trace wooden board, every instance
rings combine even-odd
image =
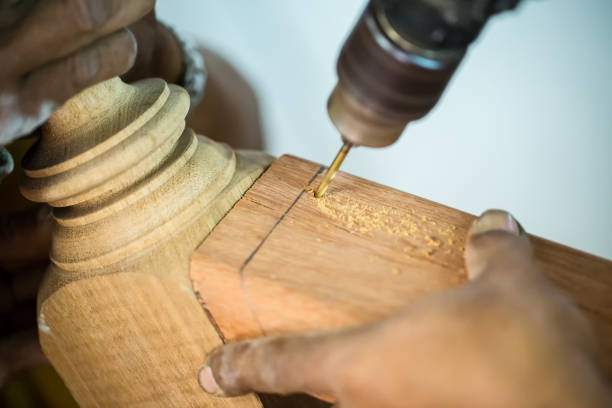
[[[324,167],[292,156],[283,156],[269,168],[216,227],[192,257],[190,273],[196,293],[225,342],[275,333],[343,327],[363,323],[391,314],[417,297],[454,287],[466,281],[463,257],[465,236],[474,216],[433,202],[340,172],[323,199],[314,199],[312,189],[319,184]],[[608,374],[612,373],[612,262],[536,237],[531,237],[541,271],[583,308],[595,326],[603,351],[603,362]]]

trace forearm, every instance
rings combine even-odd
[[[200,47],[199,50],[202,54],[206,65],[207,75],[203,98],[198,105],[192,108],[187,120],[188,125],[197,132],[240,149],[263,149],[263,141],[261,123],[257,96],[251,86],[235,68],[227,61],[215,53]]]

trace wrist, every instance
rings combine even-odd
[[[181,84],[184,73],[184,58],[182,49],[174,33],[163,24],[158,22],[156,34],[156,46],[154,58],[157,63],[158,71],[155,76],[160,77],[170,83]]]

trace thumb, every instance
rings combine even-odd
[[[529,279],[538,276],[533,258],[532,249],[527,235],[522,227],[511,214],[504,210],[486,210],[481,216],[474,221],[468,232],[465,259],[466,266],[469,278],[473,280],[477,278],[498,280]]]
[[[345,331],[328,331],[286,336],[275,336],[246,341],[231,343],[213,351],[200,371],[198,377],[200,385],[206,392],[219,396],[237,396],[252,392],[283,394],[302,392],[314,395],[328,395],[332,393],[333,382],[335,377],[332,373],[335,361],[343,355],[342,351],[347,349],[349,333]]]

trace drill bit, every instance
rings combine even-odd
[[[336,174],[349,151],[353,144],[344,141],[344,143],[326,172],[324,177],[321,183],[317,189],[314,195],[317,199],[318,198],[322,197]]]

